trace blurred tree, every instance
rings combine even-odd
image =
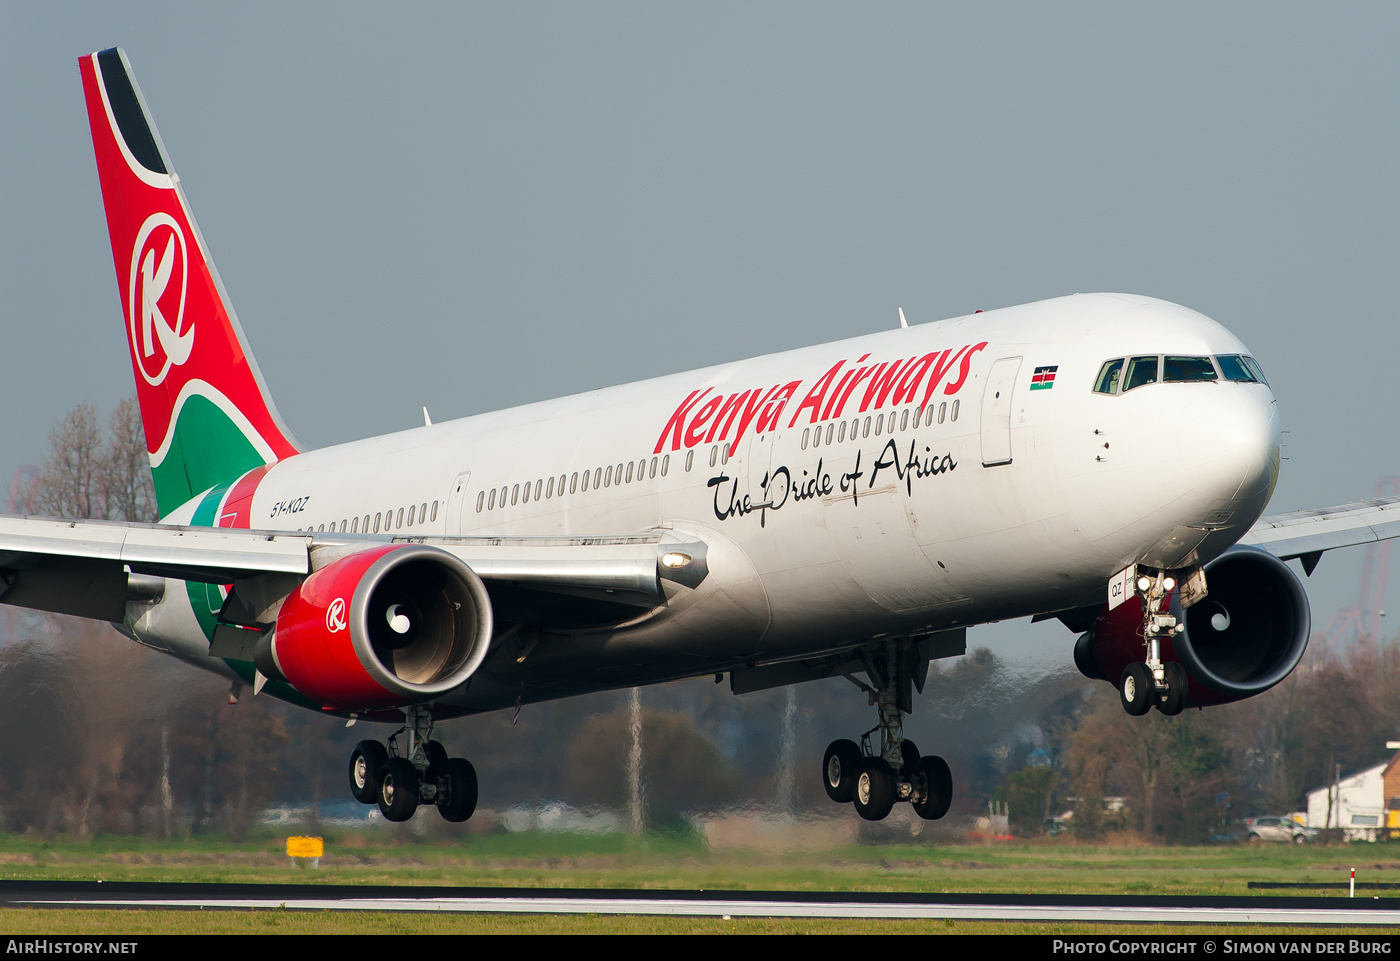
[[[1021,836],[1038,836],[1044,833],[1046,822],[1050,815],[1051,805],[1058,779],[1057,774],[1050,765],[1038,765],[1013,772],[994,796],[993,801],[1006,805],[1009,822],[1014,832]]]
[[[129,398],[121,402],[110,417],[106,438],[101,431],[96,406],[86,401],[73,409],[50,431],[50,445],[31,493],[36,511],[50,516],[138,521],[156,520],[155,502],[143,429],[136,398]]]
[[[737,801],[743,794],[739,777],[711,742],[697,731],[694,721],[687,713],[668,711],[643,710],[642,727],[644,797],[649,817],[666,812],[708,810]],[[620,807],[626,802],[627,780],[625,770],[626,745],[630,744],[627,713],[620,711],[587,718],[573,737],[563,773],[564,787],[571,796],[581,801]]]
[[[42,462],[40,474],[36,484],[35,499],[38,510],[46,515],[71,518],[93,518],[106,516],[106,473],[103,452],[103,443],[95,404],[83,402],[68,413],[50,432],[50,447]]]
[[[152,522],[158,519],[149,458],[139,407],[135,397],[129,397],[120,403],[110,416],[108,436],[103,452],[105,479],[105,516],[117,520]]]

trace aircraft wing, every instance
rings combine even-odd
[[[1306,573],[1311,574],[1324,551],[1376,542],[1400,536],[1400,496],[1366,501],[1325,508],[1272,515],[1261,518],[1238,543],[1259,546],[1285,560],[1296,558],[1301,560]]]
[[[248,584],[272,578],[289,585],[356,550],[383,543],[418,543],[437,547],[462,559],[487,585],[580,595],[641,607],[663,604],[662,578],[693,586],[706,575],[704,543],[680,543],[667,531],[588,537],[512,536],[420,536],[389,538],[358,535],[214,528],[0,515],[0,603],[114,621],[123,619],[127,597],[153,589],[150,578],[165,577],[215,584]],[[673,571],[661,563],[662,555],[678,551],[691,559],[684,570]]]

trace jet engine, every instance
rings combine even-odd
[[[1186,631],[1161,640],[1161,661],[1177,661],[1189,677],[1188,708],[1227,703],[1260,694],[1282,681],[1300,663],[1310,634],[1310,609],[1305,592],[1294,573],[1276,556],[1255,548],[1236,548],[1205,566],[1208,595],[1183,612],[1175,597],[1171,608]],[[1103,609],[1092,628],[1078,639],[1073,652],[1077,668],[1088,677],[1116,683],[1128,664],[1145,659],[1142,602],[1134,596],[1113,610]]]
[[[311,574],[281,605],[273,632],[259,642],[255,660],[262,674],[286,680],[299,692],[330,710],[365,711],[423,702],[452,690],[467,680],[485,659],[492,634],[492,610],[484,583],[465,563],[447,552],[429,546],[401,544],[371,548],[351,554]]]

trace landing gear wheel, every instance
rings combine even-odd
[[[1143,662],[1134,662],[1126,667],[1121,675],[1119,687],[1120,699],[1124,710],[1131,716],[1141,716],[1147,713],[1156,699],[1154,680],[1151,673]]]
[[[843,739],[832,742],[825,751],[822,767],[822,775],[823,783],[829,798],[838,803],[849,803],[854,796],[855,784],[862,758],[861,750],[853,741]]]
[[[428,772],[430,777],[441,769],[448,762],[449,758],[447,751],[441,743],[436,741],[428,741],[424,746],[425,755],[428,762]]]
[[[1167,687],[1166,697],[1158,701],[1157,706],[1161,714],[1168,716],[1175,716],[1181,713],[1186,704],[1189,681],[1185,670],[1179,663],[1169,662],[1164,667],[1165,680]]]
[[[924,820],[936,820],[942,818],[948,811],[952,798],[952,785],[951,772],[945,760],[938,756],[925,756],[913,767],[911,779],[916,782],[922,777],[926,786],[925,800],[912,802],[913,810]]]
[[[419,776],[413,764],[405,758],[395,757],[389,759],[380,770],[378,806],[386,821],[401,822],[409,820],[416,811],[419,800]]]
[[[881,757],[868,757],[863,760],[856,778],[853,803],[858,814],[864,819],[870,821],[882,821],[892,811],[896,792],[896,780],[892,767]]]
[[[452,758],[446,760],[441,766],[437,780],[438,792],[436,803],[442,817],[449,822],[464,822],[472,816],[478,799],[478,780],[473,766],[464,758]]]
[[[901,743],[901,756],[902,762],[899,774],[900,778],[907,780],[911,777],[921,758],[919,750],[915,744],[910,739],[903,739]]]
[[[379,798],[379,788],[378,773],[388,759],[387,749],[379,741],[365,740],[357,743],[351,754],[348,773],[352,795],[355,800],[363,804],[375,804]]]

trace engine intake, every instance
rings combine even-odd
[[[362,711],[422,702],[452,690],[467,680],[486,657],[492,632],[492,610],[483,582],[465,563],[447,552],[429,546],[400,544],[371,548],[351,554],[310,575],[281,606],[270,645],[260,652],[259,666],[265,674],[282,676],[301,693],[330,709]]]
[[[1193,680],[1217,695],[1219,702],[1241,699],[1262,693],[1285,679],[1302,659],[1310,636],[1310,608],[1305,592],[1294,573],[1280,560],[1266,551],[1244,548],[1229,552],[1206,567],[1209,595],[1184,612],[1185,632],[1172,641],[1176,656]]]
[[[1301,661],[1310,635],[1310,610],[1306,594],[1294,573],[1278,557],[1258,549],[1240,546],[1206,565],[1208,596],[1183,612],[1174,598],[1171,609],[1185,625],[1186,631],[1161,641],[1162,661],[1178,661],[1190,676],[1188,706],[1203,706],[1240,700],[1264,692],[1286,678]],[[1145,659],[1141,601],[1134,597],[1110,612],[1105,606],[1091,630],[1080,637],[1074,648],[1074,660],[1083,675],[1115,683],[1129,663]]]

